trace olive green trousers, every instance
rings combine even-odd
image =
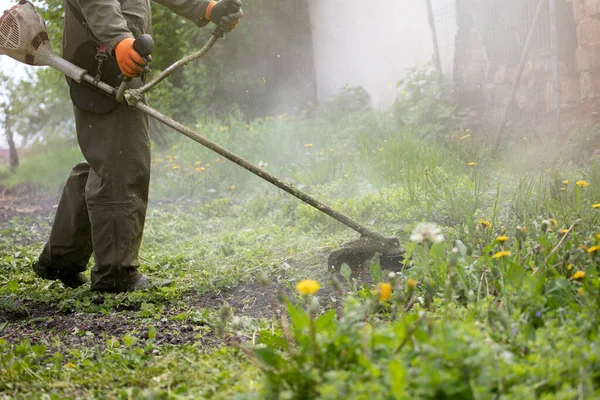
[[[40,263],[47,268],[76,273],[85,271],[93,252],[95,264],[91,273],[91,290],[118,292],[125,290],[140,278],[138,253],[141,243],[147,207],[151,156],[147,117],[142,113],[124,105],[119,105],[115,111],[107,114],[93,114],[74,107],[78,142],[86,161],[78,164],[72,170],[63,189],[49,239],[39,259]]]

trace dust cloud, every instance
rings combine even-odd
[[[396,83],[405,76],[406,69],[431,61],[433,52],[432,36],[428,21],[427,7],[424,0],[376,0],[368,2],[361,0],[310,0],[310,17],[312,29],[318,95],[319,101],[325,101],[346,86],[363,86],[369,93],[375,108],[387,108],[392,104],[397,94]]]

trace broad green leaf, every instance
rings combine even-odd
[[[396,399],[406,399],[406,371],[402,364],[398,360],[392,359],[389,366],[391,392],[392,396]]]
[[[372,264],[370,267],[370,271],[373,282],[373,283],[377,284],[383,280],[383,275],[380,264],[376,263],[378,264]]]
[[[287,299],[285,301],[287,308],[288,314],[291,320],[293,325],[296,330],[301,330],[309,326],[309,318],[307,314],[301,307],[297,307],[293,304]]]
[[[263,344],[269,347],[276,347],[284,349],[288,349],[288,345],[286,341],[283,337],[279,332],[275,333],[270,333],[272,332],[264,330],[259,333],[259,343]]]
[[[319,332],[325,328],[329,325],[335,320],[336,314],[335,310],[334,309],[330,309],[329,311],[325,313],[318,317],[315,321],[315,328],[316,332]]]
[[[265,365],[269,367],[276,368],[278,365],[281,358],[275,351],[269,348],[258,348],[254,349],[254,353],[259,361]]]
[[[350,278],[352,273],[351,269],[348,264],[345,263],[341,265],[340,271],[340,275],[345,278],[348,283],[350,283]]]
[[[135,341],[135,339],[131,336],[128,334],[127,334],[121,338],[124,344],[128,347],[132,347]]]
[[[8,288],[10,292],[11,293],[13,294],[17,292],[18,290],[19,285],[18,280],[12,280],[8,282]]]
[[[156,337],[156,330],[154,326],[151,326],[149,329],[148,334],[148,338],[152,340],[154,340]]]

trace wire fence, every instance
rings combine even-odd
[[[498,117],[510,96],[510,89],[517,74],[517,66],[531,30],[539,0],[431,0],[430,20],[433,25],[438,47],[437,51],[438,66],[445,82],[449,85],[459,105],[470,110],[477,116]],[[520,85],[511,110],[509,124],[521,121],[534,121],[540,117],[557,110],[556,91],[559,77],[554,73],[561,61],[567,67],[573,59],[576,44],[569,43],[573,50],[563,52],[563,60],[558,60],[556,42],[557,35],[553,35],[553,18],[569,18],[560,14],[572,12],[570,5],[564,0],[546,0],[539,21],[532,31],[532,40]],[[575,22],[569,20],[561,29],[575,31]],[[555,2],[561,3],[558,12],[554,7]]]

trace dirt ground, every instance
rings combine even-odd
[[[180,322],[175,316],[195,310],[209,309],[217,310],[227,303],[234,309],[236,314],[256,318],[272,316],[271,302],[277,295],[274,288],[265,288],[254,282],[241,284],[231,290],[205,293],[186,293],[174,303],[166,303],[160,313],[160,318],[139,318],[139,307],[122,307],[108,313],[87,313],[64,311],[56,305],[28,301],[22,302],[15,299],[9,304],[0,304],[0,337],[11,343],[18,343],[27,338],[32,343],[52,344],[59,340],[60,344],[70,347],[102,346],[106,338],[119,338],[127,334],[146,339],[152,326],[156,331],[155,343],[177,345],[194,343],[209,347],[216,345],[219,341],[213,334],[214,329],[201,320]],[[32,195],[13,195],[0,191],[0,234],[8,229],[12,236],[10,240],[18,245],[29,245],[33,243],[44,243],[50,230],[53,214],[58,202],[58,197],[43,197]],[[14,217],[27,218],[26,231],[10,230]],[[323,288],[319,294],[323,301],[330,302],[335,295],[331,290]],[[97,304],[102,304],[105,296],[99,293],[92,301]],[[323,254],[324,262],[327,256]]]

